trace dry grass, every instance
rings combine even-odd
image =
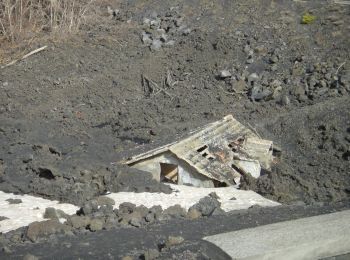
[[[43,31],[53,33],[67,34],[75,32],[79,29],[80,25],[85,21],[86,15],[90,8],[93,0],[0,0],[0,39],[15,42],[30,37]]]
[[[0,0],[0,64],[6,64],[12,60],[17,59],[30,51],[37,42],[41,42],[46,39],[61,40],[66,39],[69,35],[77,33],[81,25],[86,22],[88,18],[92,15],[95,7],[94,3],[102,0]]]

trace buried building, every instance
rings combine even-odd
[[[255,178],[259,177],[262,169],[269,170],[273,161],[273,145],[272,141],[262,139],[257,134],[234,119],[232,115],[228,115],[221,120],[215,122],[207,125],[193,132],[187,137],[179,141],[171,143],[130,158],[122,163],[141,170],[151,172],[156,180],[183,185],[189,185],[199,187],[207,187],[238,186],[242,174],[249,174]]]

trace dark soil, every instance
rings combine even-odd
[[[171,192],[167,186],[154,182],[149,174],[123,167],[117,162],[131,155],[173,140],[193,129],[231,114],[244,124],[253,128],[263,137],[272,141],[282,149],[282,156],[273,169],[256,180],[244,175],[241,188],[254,190],[266,197],[287,204],[304,204],[326,203],[331,206],[350,198],[350,97],[350,29],[349,25],[350,9],[348,5],[331,4],[325,1],[275,1],[271,0],[233,1],[224,0],[215,2],[203,0],[179,1],[129,1],[122,4],[111,3],[112,7],[121,10],[110,17],[104,8],[98,21],[84,26],[80,35],[60,43],[46,42],[48,49],[14,65],[0,70],[0,191],[31,194],[80,205],[109,191]],[[316,16],[316,20],[309,24],[301,24],[302,15],[308,12]],[[232,76],[219,76],[224,69]],[[155,40],[163,46],[156,49]]]

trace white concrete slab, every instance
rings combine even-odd
[[[204,239],[214,244],[222,249],[234,259],[279,259],[287,260],[292,259],[298,260],[307,259],[317,259],[350,253],[350,210],[340,212],[278,223],[247,229],[205,237]]]
[[[29,225],[31,223],[37,221],[41,221],[46,220],[42,217],[47,207],[51,207],[62,210],[67,214],[71,215],[76,213],[79,208],[71,204],[61,204],[57,201],[53,201],[37,197],[26,195],[17,195],[10,193],[5,193],[0,190],[0,215],[9,219],[7,219],[0,221],[0,232],[5,233],[18,228]],[[23,203],[15,204],[10,204],[6,199],[21,199]]]
[[[181,205],[183,208],[188,209],[202,198],[213,192],[217,194],[221,203],[221,208],[226,212],[234,210],[245,209],[250,207],[253,205],[258,205],[266,207],[281,205],[279,203],[269,200],[252,191],[239,190],[233,187],[215,188],[201,188],[178,185],[169,185],[175,190],[172,194],[156,193],[147,193],[149,192],[140,193],[126,192],[112,193],[106,196],[114,200],[115,202],[115,206],[117,209],[122,202],[130,202],[138,206],[143,205],[149,208],[153,206],[159,205],[164,209],[177,204]]]

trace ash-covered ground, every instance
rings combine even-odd
[[[95,218],[92,202],[107,191],[170,192],[169,187],[151,180],[150,175],[118,165],[121,159],[175,139],[193,129],[231,114],[244,124],[251,127],[264,138],[272,140],[282,151],[281,161],[271,170],[256,180],[247,176],[242,177],[242,189],[251,189],[268,198],[290,206],[291,211],[298,205],[307,216],[316,207],[319,213],[334,209],[347,208],[350,195],[350,94],[350,7],[328,1],[274,1],[270,0],[234,1],[166,1],[154,0],[150,1],[124,1],[111,7],[119,10],[112,13],[101,7],[97,21],[83,27],[81,34],[62,43],[47,41],[41,44],[49,46],[46,50],[14,65],[0,70],[0,191],[35,195],[83,206],[90,205],[91,211],[80,213],[79,224],[67,224],[56,228],[66,234],[61,241],[73,234],[79,237],[92,231],[89,224],[81,224],[85,216]],[[26,229],[1,237],[6,250],[0,254],[19,257],[37,247],[26,235]],[[195,242],[188,249],[188,255],[179,255],[181,250],[165,257],[201,257],[195,250],[201,247]],[[96,218],[98,227],[105,228],[110,207],[106,206]],[[316,17],[313,22],[302,24],[302,16],[307,13]],[[43,244],[53,246],[55,237],[45,237]],[[127,249],[142,247],[127,236],[131,243]],[[184,225],[170,219],[160,219],[171,225]],[[222,213],[228,222],[240,221]],[[148,224],[138,226],[142,233]],[[161,258],[165,251],[156,248]],[[118,222],[119,215],[114,212],[114,221]],[[165,227],[160,225],[158,231],[161,235]],[[45,259],[45,254],[31,252]],[[206,215],[197,221],[208,221]],[[253,214],[252,218],[259,219],[259,214]]]

